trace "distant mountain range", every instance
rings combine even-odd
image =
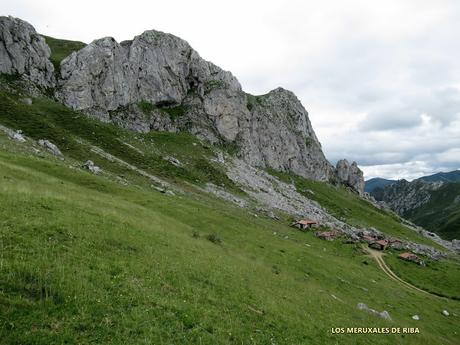
[[[429,182],[459,182],[460,180],[460,170],[454,170],[456,171],[446,172],[442,172],[427,176],[425,176],[418,179],[423,180]]]
[[[442,172],[436,173],[432,175],[424,176],[417,179],[417,180],[421,180],[429,182],[460,182],[460,170],[455,170],[450,172]],[[393,180],[381,178],[377,177],[378,178],[372,178],[366,181],[364,191],[370,193],[377,188],[382,188],[388,185],[398,182],[397,180]]]
[[[371,193],[374,189],[378,188],[382,188],[388,185],[390,185],[398,181],[396,180],[390,180],[382,178],[380,178],[376,177],[378,178],[373,178],[366,181],[365,182],[365,186],[364,191],[368,193]]]
[[[365,191],[369,192],[376,200],[383,201],[394,211],[403,217],[429,230],[438,233],[442,238],[449,239],[460,239],[460,170],[445,173],[444,172],[422,177],[409,182],[403,179],[398,181],[376,178],[367,181],[365,187]]]

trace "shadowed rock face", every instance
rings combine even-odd
[[[49,87],[54,85],[54,68],[49,59],[51,52],[43,37],[37,34],[34,28],[28,23],[17,18],[1,16],[0,19],[0,73],[11,74],[19,74],[24,76],[35,83],[42,86]]]
[[[356,161],[351,164],[345,159],[337,161],[336,170],[336,174],[340,182],[350,187],[361,195],[364,193],[364,187],[365,183],[364,181],[363,172],[358,168]]]
[[[230,73],[201,58],[186,41],[167,33],[151,30],[143,33],[132,40],[119,43],[110,37],[95,40],[78,52],[74,52],[62,61],[56,83],[56,97],[67,106],[103,121],[113,123],[121,127],[140,132],[155,130],[176,132],[186,130],[211,143],[230,144],[238,147],[241,157],[253,166],[291,172],[307,178],[324,181],[339,180],[362,192],[359,170],[355,163],[347,168],[348,175],[342,179],[337,178],[337,171],[326,159],[309,120],[308,113],[292,92],[279,88],[261,96],[254,96],[244,93],[238,80]],[[28,23],[11,18],[3,17],[5,27],[21,27],[17,29],[8,29],[8,33],[19,31],[15,44],[26,47],[23,59],[35,62],[31,64],[15,63],[19,66],[42,66],[43,77],[38,78],[35,68],[27,67],[36,82],[44,83],[50,80],[54,68],[48,60],[50,53],[49,48]],[[25,68],[16,67],[18,73],[26,73]],[[4,70],[10,74],[12,68],[5,65]],[[19,49],[17,61],[21,61]],[[36,42],[30,37],[36,37]]]

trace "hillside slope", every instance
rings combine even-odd
[[[0,344],[112,343],[117,344],[389,344],[457,344],[460,307],[458,289],[460,260],[458,254],[445,250],[446,243],[408,226],[391,211],[375,207],[370,201],[361,198],[352,184],[360,177],[358,166],[342,161],[339,169],[328,167],[305,111],[293,94],[281,89],[259,97],[239,93],[252,117],[252,130],[262,133],[266,124],[273,131],[283,124],[299,147],[296,158],[313,158],[302,162],[309,170],[301,176],[295,172],[295,160],[282,168],[275,165],[278,147],[259,152],[261,141],[253,148],[267,164],[255,165],[235,142],[220,140],[214,142],[191,130],[156,130],[154,124],[145,131],[135,131],[117,120],[132,113],[169,122],[185,120],[186,104],[154,104],[146,99],[111,112],[108,123],[79,109],[67,108],[59,97],[59,76],[52,87],[48,84],[56,74],[54,67],[67,52],[74,51],[59,63],[62,74],[66,59],[80,59],[79,43],[49,39],[52,50],[48,51],[42,38],[29,28],[28,36],[36,46],[28,47],[28,40],[11,41],[11,46],[25,44],[24,52],[33,56],[44,49],[47,59],[38,61],[44,68],[34,69],[27,65],[11,65],[17,73],[0,74],[0,326]],[[392,282],[362,249],[365,233],[399,241],[400,250],[390,247],[386,252],[393,271],[412,284],[439,295],[428,297]],[[342,335],[331,332],[335,327],[419,327],[419,333]],[[289,226],[294,219],[311,217],[320,223],[317,230],[340,231],[342,237],[332,241],[320,240],[313,231],[303,232]],[[401,249],[415,251],[427,262],[427,267],[408,266],[396,259]],[[357,307],[360,302],[391,315],[385,319]],[[208,92],[216,87],[220,105],[229,103],[221,84],[210,84]],[[319,181],[329,169],[341,180]],[[106,44],[122,47],[135,44],[103,40]],[[415,314],[422,316],[418,322],[410,317]],[[214,126],[207,133],[221,133]]]
[[[0,325],[0,343],[50,344],[76,341],[80,343],[109,343],[254,344],[291,344],[298,343],[321,344],[338,341],[342,344],[356,344],[356,338],[331,334],[331,328],[339,325],[387,327],[421,327],[420,335],[360,335],[361,344],[405,343],[456,344],[460,309],[459,301],[434,299],[427,303],[426,298],[394,284],[355,246],[321,240],[287,226],[287,222],[273,220],[199,192],[195,189],[175,195],[165,194],[133,182],[127,173],[129,184],[125,186],[108,175],[96,176],[84,171],[70,157],[62,161],[42,152],[38,157],[24,144],[14,144],[2,134],[0,162],[2,208],[0,286],[0,319],[9,321]],[[444,259],[437,263],[437,267],[452,267],[433,288],[445,295],[455,294],[449,290],[459,278],[454,259]],[[357,303],[365,303],[375,309],[388,311],[394,321],[381,320],[356,308]],[[429,287],[430,265],[413,282]],[[454,316],[447,318],[440,311],[447,308]],[[423,320],[416,322],[409,317],[419,313]]]
[[[383,201],[393,210],[403,217],[425,228],[438,234],[442,237],[449,240],[460,238],[460,182],[428,182],[424,179],[418,179],[411,182],[402,180],[382,188],[376,188],[370,193],[376,200]]]
[[[0,343],[21,343],[44,344],[69,342],[96,343],[267,344],[321,344],[333,342],[356,344],[356,338],[333,335],[330,328],[340,325],[388,327],[420,327],[421,335],[361,335],[361,344],[406,343],[455,344],[460,306],[458,301],[437,299],[426,303],[426,297],[406,290],[390,281],[360,249],[361,244],[344,245],[339,241],[328,242],[289,227],[292,215],[276,209],[278,221],[254,203],[243,186],[230,179],[222,166],[213,162],[221,154],[229,161],[233,153],[218,146],[210,146],[187,133],[135,133],[90,119],[43,96],[32,99],[32,104],[23,103],[22,81],[4,79],[3,84],[17,93],[0,92],[0,124],[22,131],[28,137],[23,144],[0,134],[1,218],[1,239],[0,292],[1,314]],[[436,245],[403,225],[390,213],[378,209],[345,188],[276,172],[271,172],[318,202],[333,215],[355,226],[374,227],[403,239]],[[414,276],[407,268],[394,270],[411,278],[412,283],[446,296],[458,298],[455,287],[460,275],[456,255],[435,262]],[[244,208],[203,191],[209,181],[222,187],[225,192],[246,202]],[[364,303],[378,310],[387,310],[394,321],[385,321],[356,308],[357,303]],[[62,150],[63,160],[36,144],[39,138],[51,139]],[[103,170],[96,176],[84,170],[83,164],[89,158]],[[441,284],[431,283],[432,270],[443,271]],[[423,320],[416,322],[409,317],[420,313]],[[447,308],[452,314],[448,319],[440,313]]]

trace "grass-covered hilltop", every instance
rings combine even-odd
[[[0,52],[8,50],[0,75],[0,344],[361,344],[460,344],[460,260],[455,244],[415,226],[364,196],[362,174],[357,165],[342,161],[335,167],[326,160],[303,107],[293,94],[280,88],[258,97],[243,92],[234,76],[201,59],[186,43],[171,35],[150,31],[120,44],[108,38],[87,44],[39,36],[29,24],[11,17],[0,17]],[[318,223],[302,232],[290,224],[303,218]],[[151,64],[146,71],[145,61],[124,60],[127,48],[135,56],[148,56]],[[148,89],[149,82],[161,73],[161,89]],[[417,256],[415,262],[398,258],[404,252]],[[104,51],[111,63],[101,62],[97,51]],[[182,73],[174,64],[179,58]],[[126,69],[115,67],[120,62]]]

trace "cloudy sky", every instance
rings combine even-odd
[[[256,1],[204,1],[154,0],[108,1],[2,0],[2,12],[28,20],[41,33],[60,38],[79,40],[88,43],[97,38],[111,35],[119,41],[131,38],[147,29],[155,29],[172,33],[187,40],[203,57],[232,72],[240,81],[247,92],[262,94],[280,85],[295,92],[309,112],[311,120],[328,158],[333,162],[344,157],[358,162],[368,178],[375,176],[410,179],[435,172],[460,169],[460,0],[451,0],[319,1]]]

